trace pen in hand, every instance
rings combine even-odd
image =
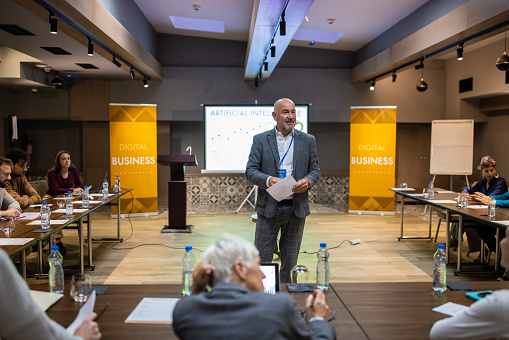
[[[99,319],[103,314],[108,307],[109,307],[110,303],[109,301],[104,307],[97,315],[97,316],[94,320],[96,323]]]

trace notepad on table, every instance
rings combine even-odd
[[[173,321],[173,311],[175,306],[179,299],[175,298],[156,298],[144,297],[127,318],[124,323],[139,323],[162,324],[171,324]]]

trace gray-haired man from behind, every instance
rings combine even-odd
[[[260,262],[258,251],[254,245],[239,237],[225,234],[206,250],[194,271],[193,295],[182,299],[176,305],[173,316],[173,329],[180,339],[226,339],[230,338],[247,340],[280,339],[335,339],[335,330],[325,319],[330,313],[323,291],[317,290],[306,299],[306,308],[310,321],[308,325],[302,318],[301,313],[296,309],[294,300],[287,294],[270,295],[263,292],[262,280],[265,276],[259,268]],[[208,283],[212,286],[211,292],[203,292]]]

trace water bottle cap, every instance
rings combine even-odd
[[[438,244],[438,249],[445,249],[445,245],[443,244]]]
[[[107,182],[107,179],[104,179],[104,182]]]
[[[494,196],[494,193],[490,193],[490,196]]]
[[[57,245],[53,245],[52,247],[51,245],[51,251],[58,251],[59,249]]]
[[[116,175],[116,177],[119,177],[119,175]]]
[[[327,244],[325,243],[320,243],[320,247],[322,248],[327,246]]]
[[[71,191],[67,191],[67,193],[71,193]]]
[[[185,247],[186,252],[187,251],[191,251],[192,250],[192,246],[190,245],[189,245]]]
[[[464,190],[468,190],[467,187],[464,187]]]
[[[84,186],[84,189],[87,189],[88,187],[89,186]]]
[[[430,179],[430,183],[433,183],[432,179],[431,181]]]
[[[41,204],[47,204],[47,201],[45,200],[41,202],[43,203]]]

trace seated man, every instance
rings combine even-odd
[[[21,209],[19,203],[4,189],[11,178],[10,173],[11,175],[12,162],[8,159],[0,156],[0,216],[6,219],[11,219],[20,216]]]
[[[433,326],[430,332],[430,339],[492,339],[509,338],[509,290],[499,290],[474,303],[467,309],[461,311],[449,318],[437,321]],[[502,258],[501,263],[505,268],[509,267],[509,238],[505,237],[501,242]]]
[[[260,260],[257,250],[254,245],[239,237],[225,234],[202,255],[201,261],[194,270],[193,296],[182,298],[176,305],[173,316],[173,329],[180,339],[266,339],[335,339],[335,330],[324,318],[329,315],[329,308],[325,301],[324,292],[317,290],[306,299],[306,308],[310,321],[308,326],[302,318],[301,313],[296,309],[294,300],[287,294],[270,295],[263,292],[262,280],[265,276],[259,268]],[[207,284],[213,285],[211,292],[202,292]]]
[[[41,203],[41,197],[33,187],[29,183],[25,175],[25,174],[28,169],[28,156],[26,152],[21,149],[15,148],[8,150],[4,157],[11,160],[13,164],[10,182],[7,183],[6,188],[7,192],[18,202],[22,209],[32,204],[36,204]]]

